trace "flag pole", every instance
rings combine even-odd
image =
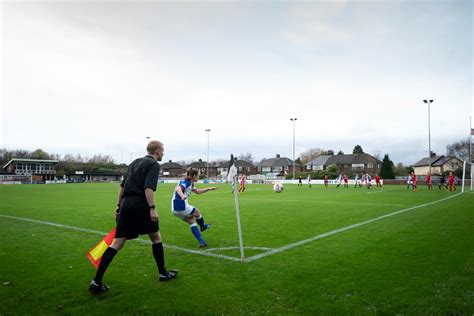
[[[227,182],[231,181],[232,189],[234,196],[236,211],[237,222],[239,239],[239,244],[241,256],[241,262],[244,262],[245,257],[244,252],[241,224],[239,207],[238,198],[238,194],[236,189],[237,175],[238,174],[237,169],[235,166],[234,158],[233,154],[231,154],[231,158],[229,164],[227,178]]]
[[[238,195],[237,190],[236,191],[234,184],[233,187],[234,195],[236,210],[237,223],[238,227],[239,242],[241,257],[241,262],[243,262],[245,257],[244,254],[243,240],[241,226],[240,215],[238,199]],[[236,182],[236,180],[237,176],[235,176],[233,181]]]

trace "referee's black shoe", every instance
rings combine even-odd
[[[92,294],[97,294],[108,291],[109,287],[107,285],[103,284],[97,284],[93,279],[90,284],[89,291]]]
[[[170,280],[176,277],[177,277],[178,271],[179,270],[168,270],[165,275],[159,274],[159,281],[162,282]]]

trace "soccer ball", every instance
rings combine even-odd
[[[284,188],[283,189],[283,184],[278,182],[274,184],[273,189],[276,193],[280,193],[282,192]]]

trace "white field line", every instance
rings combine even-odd
[[[46,225],[56,227],[77,231],[91,233],[104,236],[108,233],[95,230],[66,225],[50,222],[31,219],[13,216],[5,215],[0,215],[0,217],[30,222],[38,224]],[[164,244],[165,248],[169,248],[189,253],[218,258],[237,262],[241,262],[241,258],[232,257],[219,254],[190,249],[182,247],[169,244]],[[131,241],[134,241],[149,245],[151,245],[151,241],[138,238]]]
[[[386,190],[382,189],[378,189],[380,190],[367,192],[369,194],[378,193],[382,193],[394,190],[395,189],[384,189]]]
[[[362,202],[355,202],[339,201],[335,201],[313,200],[290,200],[286,199],[282,200],[278,199],[269,199],[247,198],[241,198],[238,200],[243,200],[243,201],[247,200],[264,201],[290,202],[309,203],[316,203],[320,204],[324,203],[329,204],[339,204],[360,205],[365,205],[386,206],[400,206],[405,207],[408,205],[402,204],[378,203]]]
[[[334,230],[325,233],[303,240],[286,245],[282,247],[278,248],[244,259],[244,262],[249,262],[257,260],[262,258],[268,256],[288,250],[314,241],[320,239],[342,232],[365,225],[379,220],[412,210],[420,208],[442,202],[449,199],[456,197],[463,193],[459,193],[454,195],[438,200],[420,205],[404,209],[384,215],[368,220],[358,223],[347,226]]]
[[[209,248],[202,251],[204,252],[220,251],[225,250],[238,250],[241,248],[238,246],[234,246],[233,247],[229,247],[213,248]],[[268,250],[266,251],[271,250],[274,248],[264,247],[254,247],[250,246],[248,247],[244,247],[245,250]]]

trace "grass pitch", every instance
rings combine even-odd
[[[199,250],[187,224],[172,216],[170,209],[173,184],[159,184],[156,197],[167,267],[180,269],[178,279],[165,283],[157,283],[157,273],[150,246],[145,242],[130,241],[115,258],[103,280],[111,287],[110,291],[95,297],[86,292],[95,270],[84,255],[114,226],[114,212],[118,191],[118,184],[65,184],[61,185],[28,185],[0,186],[0,224],[2,240],[0,244],[0,315],[33,314],[339,314],[474,314],[474,193],[455,194],[449,192],[422,188],[416,193],[402,186],[386,186],[381,190],[330,188],[286,185],[282,194],[274,193],[270,185],[249,185],[246,192],[239,195],[244,244],[247,262],[239,263],[238,238],[233,196],[228,185],[202,195],[192,195],[189,202],[201,210],[206,221],[214,226],[203,234],[211,249]],[[386,218],[381,217],[401,210],[407,210]],[[59,223],[68,227],[51,226]]]

